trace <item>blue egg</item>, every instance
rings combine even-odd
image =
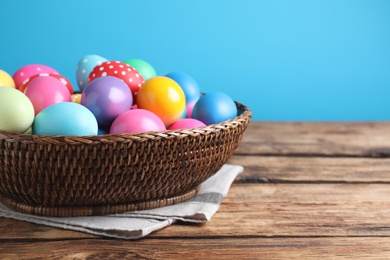
[[[109,134],[109,131],[105,130],[107,129],[99,128],[98,131],[98,135],[102,135]]]
[[[77,84],[80,90],[81,93],[88,84],[88,76],[95,66],[99,65],[104,62],[108,60],[98,55],[87,55],[84,57],[78,62],[76,70],[76,74]]]
[[[177,82],[179,84],[183,91],[185,95],[186,99],[186,103],[190,103],[198,99],[200,95],[200,89],[197,83],[192,77],[185,73],[179,72],[172,72],[165,75],[165,76],[170,78]]]
[[[232,119],[237,116],[237,107],[235,103],[232,98],[226,94],[221,92],[209,92],[199,98],[199,99],[194,106],[192,112],[192,118],[197,119],[201,121],[207,125],[220,123],[228,120]]]
[[[178,119],[182,119],[187,118],[188,114],[186,106],[180,118]]]
[[[87,108],[77,103],[71,102],[61,102],[49,106],[44,109],[35,117],[32,128],[33,134],[36,134],[52,136],[56,135],[67,136],[78,136],[97,135],[98,131],[98,124],[96,119],[92,112]]]

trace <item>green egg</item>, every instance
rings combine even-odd
[[[32,129],[32,127],[31,127],[27,129],[23,134],[33,134]]]
[[[137,70],[141,75],[143,77],[144,81],[148,80],[148,79],[156,76],[156,72],[154,68],[147,62],[143,60],[139,59],[128,59],[124,61],[123,62],[131,66]]]
[[[25,94],[18,90],[14,88],[0,86],[0,130],[3,131],[18,133],[23,133],[27,131],[31,126],[33,122],[34,118],[34,108],[31,102]]]

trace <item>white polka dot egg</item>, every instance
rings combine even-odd
[[[107,76],[112,76],[121,79],[130,89],[134,97],[139,89],[143,84],[144,80],[140,73],[133,67],[123,62],[117,61],[106,61],[95,67],[93,69],[90,73],[88,78],[88,82],[90,82],[97,78]]]
[[[18,87],[22,85],[25,80],[34,75],[42,73],[48,73],[59,74],[55,69],[43,64],[30,64],[25,66],[24,66],[19,69],[14,73],[13,78],[14,81],[17,89]]]
[[[78,62],[76,70],[76,76],[77,84],[79,87],[81,92],[88,84],[88,78],[90,73],[93,69],[95,67],[101,64],[106,61],[107,61],[107,59],[98,55],[86,55]]]

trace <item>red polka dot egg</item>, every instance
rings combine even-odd
[[[134,97],[138,91],[138,89],[144,84],[144,80],[140,73],[135,69],[131,66],[123,62],[118,61],[114,61],[110,60],[112,61],[107,61],[102,63],[94,68],[90,73],[88,78],[88,82],[90,82],[97,78],[105,76],[112,76],[123,80],[130,89]]]
[[[73,87],[70,81],[65,77],[59,74],[51,73],[41,73],[32,76],[28,78],[23,81],[22,85],[20,85],[18,89],[22,92],[24,92],[28,85],[31,81],[38,77],[45,77],[50,76],[56,78],[61,81],[61,83],[65,85],[71,94],[75,93],[74,92]]]

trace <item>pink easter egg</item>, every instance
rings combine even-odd
[[[56,70],[48,66],[41,64],[31,64],[24,66],[17,70],[13,75],[13,78],[16,86],[19,90],[19,86],[21,86],[25,80],[37,74],[44,73],[50,73],[59,74]]]
[[[71,102],[71,95],[68,89],[59,79],[49,76],[43,77],[38,77],[32,80],[28,85],[25,91],[25,95],[29,98],[34,107],[35,115],[37,115],[40,111],[49,106],[56,103],[65,102]]]
[[[171,125],[166,129],[171,130],[175,130],[184,129],[195,128],[199,127],[206,126],[204,123],[196,119],[189,118],[185,118],[177,121]]]
[[[65,77],[59,74],[51,73],[40,73],[30,77],[23,81],[22,85],[21,85],[17,88],[22,92],[24,92],[28,84],[34,79],[38,77],[46,76],[50,76],[58,79],[67,87],[71,95],[72,94],[74,93],[73,87],[70,81]]]
[[[192,101],[187,103],[186,106],[187,113],[186,117],[188,118],[192,118],[192,112],[195,105],[198,99],[196,99]]]
[[[161,131],[166,130],[165,126],[163,122],[157,115],[150,111],[143,109],[137,109],[133,110],[129,110],[119,115],[113,122],[110,129],[110,134],[133,133],[140,132],[157,131]]]

